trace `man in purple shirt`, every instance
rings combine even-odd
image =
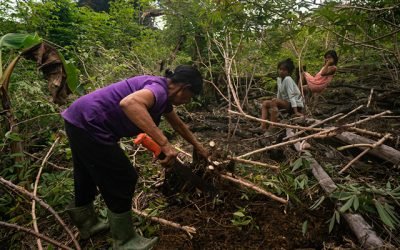
[[[86,239],[98,232],[110,229],[113,240],[113,249],[151,249],[156,243],[158,238],[148,239],[137,234],[134,229],[131,214],[131,203],[138,175],[123,151],[118,145],[119,138],[130,137],[145,132],[157,142],[166,156],[160,163],[164,166],[172,165],[178,153],[158,127],[162,114],[170,125],[204,157],[208,157],[208,153],[174,111],[172,105],[179,105],[189,103],[194,95],[201,93],[203,81],[200,72],[191,66],[181,65],[176,68],[174,72],[167,70],[165,77],[151,76],[138,76],[121,81],[95,91],[78,99],[66,110],[61,114],[65,121],[65,127],[73,157],[75,198],[74,204],[68,209],[68,213],[80,232],[81,238]],[[93,201],[97,193],[97,187],[100,192],[108,208],[108,221],[101,220],[95,213],[93,206]]]

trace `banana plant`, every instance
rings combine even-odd
[[[70,92],[82,93],[82,88],[79,84],[77,70],[72,64],[68,63],[60,53],[49,43],[45,41],[36,34],[24,34],[10,33],[0,37],[0,97],[3,110],[0,111],[0,114],[5,115],[6,128],[8,131],[5,137],[8,135],[12,137],[12,134],[18,133],[18,129],[16,125],[16,119],[12,112],[10,98],[8,91],[10,83],[10,79],[14,69],[21,57],[35,61],[38,67],[43,72],[44,78],[48,81],[48,86],[54,102],[58,104],[64,104],[67,96]],[[11,147],[11,153],[22,155],[23,149],[21,141],[16,140],[12,140]],[[13,58],[9,64],[3,67],[2,54],[6,49],[10,53],[17,52],[15,58]],[[22,157],[15,160],[18,161],[22,160]]]

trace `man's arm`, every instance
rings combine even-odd
[[[174,110],[164,115],[169,124],[170,124],[175,131],[179,134],[188,142],[193,145],[196,150],[199,154],[205,158],[209,157],[208,156],[208,153],[206,149],[200,144],[193,134],[188,128],[186,124],[181,120]]]
[[[160,145],[162,151],[167,157],[163,160],[159,162],[164,165],[168,165],[172,163],[175,159],[178,153],[171,145],[166,137],[162,132],[156,125],[150,115],[148,111],[150,109],[154,106],[155,98],[151,91],[147,89],[142,89],[127,96],[120,101],[120,106],[124,112],[133,123],[143,131],[149,135],[158,145]]]

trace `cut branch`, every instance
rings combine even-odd
[[[386,134],[385,136],[375,143],[370,147],[366,149],[357,156],[352,160],[345,166],[339,171],[339,174],[341,174],[350,167],[350,166],[364,155],[370,151],[370,150],[375,148],[379,146],[389,137],[390,137],[390,134]]]
[[[276,165],[272,165],[265,163],[256,161],[248,160],[243,159],[235,157],[228,157],[229,160],[231,160],[242,163],[248,164],[261,166],[269,168],[276,170],[279,170],[280,167]]]
[[[251,189],[268,197],[281,203],[286,204],[288,203],[288,200],[286,200],[271,193],[265,190],[246,180],[237,176],[233,177],[224,174],[220,174],[220,177],[240,185]]]
[[[342,151],[343,150],[352,148],[357,147],[367,147],[371,148],[373,144],[364,144],[360,143],[362,144],[354,144],[343,146],[336,149],[340,151]]]
[[[131,209],[137,214],[158,223],[171,227],[181,230],[185,231],[189,236],[190,238],[194,237],[191,235],[196,233],[196,229],[193,227],[187,226],[183,226],[177,223],[161,218],[153,216],[151,216],[145,212],[139,210],[134,208]]]
[[[325,129],[317,128],[304,127],[300,126],[287,124],[275,122],[271,122],[271,121],[258,118],[244,113],[240,113],[232,110],[228,110],[228,112],[235,115],[242,116],[249,119],[261,122],[264,122],[274,126],[288,128],[298,129],[302,129],[312,131],[322,131]]]
[[[374,88],[371,88],[371,90],[368,100],[366,108],[367,106],[367,109],[370,105],[372,98],[374,90]]]
[[[66,250],[72,250],[72,248],[70,248],[67,246],[63,245],[63,244],[52,239],[42,234],[32,231],[32,229],[29,229],[18,225],[12,224],[6,222],[0,221],[0,225],[3,226],[11,228],[28,233],[32,235],[56,246]]]
[[[389,146],[385,145],[381,145],[379,146],[374,148],[368,151],[368,153],[392,163],[396,165],[400,163],[400,151],[397,150]],[[349,132],[344,132],[340,134],[338,134],[334,137],[348,144],[374,144],[377,142],[376,141],[369,139],[353,133]],[[390,136],[389,136],[385,138],[390,138]]]
[[[239,156],[236,158],[241,158],[250,156],[251,155],[269,150],[283,146],[293,144],[307,139],[314,138],[320,138],[332,136],[336,134],[335,130],[339,129],[335,127],[329,129],[313,134],[288,141],[279,143],[255,150]]]
[[[363,129],[352,127],[348,129],[348,130],[356,132],[362,134],[364,134],[377,137],[383,137],[384,135],[380,133]],[[393,137],[388,138],[391,139],[393,139]]]
[[[345,115],[342,116],[337,119],[337,121],[339,121],[349,116],[357,111],[363,107],[365,105],[360,105],[360,106],[354,109]]]
[[[6,187],[10,189],[15,192],[18,192],[25,195],[30,197],[33,200],[35,200],[42,206],[55,216],[56,220],[60,223],[69,235],[71,238],[77,250],[81,250],[80,246],[75,237],[71,231],[66,225],[65,223],[52,207],[38,197],[34,196],[33,194],[22,187],[14,184],[11,182],[5,179],[0,176],[0,183],[1,183]]]
[[[47,164],[51,166],[56,169],[61,170],[66,170],[71,171],[71,169],[62,167],[55,164],[51,162],[47,161]],[[41,160],[41,158],[29,153],[25,151],[23,153],[37,160]]]
[[[239,156],[236,158],[242,158],[247,157],[251,155],[269,150],[275,148],[280,147],[286,145],[293,144],[297,142],[312,138],[321,138],[333,136],[337,134],[339,129],[346,129],[368,121],[379,117],[388,113],[391,113],[391,111],[385,111],[380,113],[379,113],[359,121],[347,124],[344,125],[339,128],[340,127],[333,127],[325,129],[320,129],[324,131],[322,131],[303,137],[302,137],[288,141],[279,143],[255,150],[245,154]],[[310,128],[312,129],[316,129],[317,128]]]
[[[321,121],[317,121],[313,124],[309,126],[309,128],[313,128],[323,124],[338,117],[338,116],[342,116],[343,114],[341,113],[339,113],[335,115],[327,118]],[[302,130],[295,133],[290,137],[286,136],[283,140],[286,140],[302,134],[307,130]]]
[[[45,165],[50,156],[50,155],[54,148],[57,144],[60,139],[60,136],[58,136],[47,153],[43,160],[40,168],[36,177],[33,193],[34,197],[36,197],[37,193],[37,189],[40,178],[43,168]],[[39,229],[37,225],[36,208],[36,201],[34,200],[32,200],[32,210],[31,214],[32,214],[33,227],[36,233],[39,233]],[[38,249],[41,250],[43,249],[43,247],[39,238],[37,240]]]

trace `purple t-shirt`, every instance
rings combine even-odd
[[[148,89],[153,93],[155,100],[153,107],[148,112],[157,126],[163,113],[168,113],[172,111],[172,106],[168,100],[168,88],[166,78],[162,77],[145,75],[129,78],[102,88],[81,97],[74,102],[60,115],[69,123],[88,132],[95,140],[103,144],[116,144],[121,137],[129,137],[134,136],[142,132],[125,114],[120,106],[120,102],[123,98],[136,91],[143,89]]]

